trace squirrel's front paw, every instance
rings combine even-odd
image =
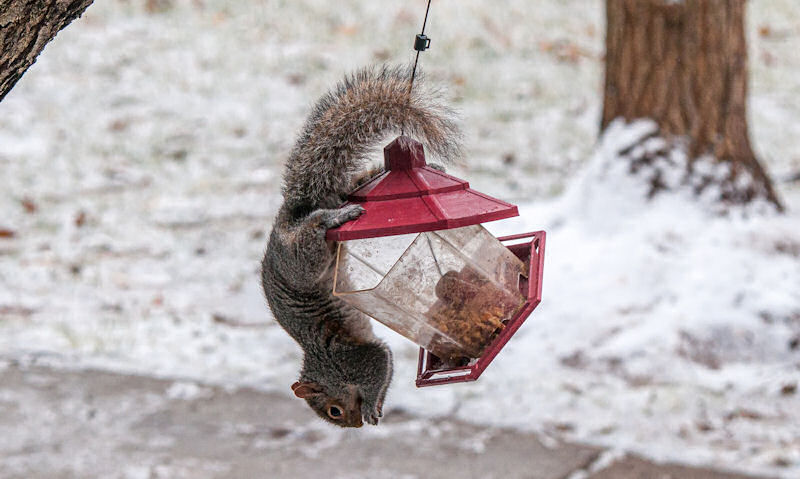
[[[329,229],[338,227],[361,216],[365,211],[363,207],[357,204],[352,204],[331,212],[329,217],[325,219],[324,224]]]
[[[361,216],[366,210],[360,205],[356,204],[352,204],[345,207],[340,210],[341,211],[340,216],[346,218],[345,222],[346,221],[354,220]]]
[[[382,409],[380,405],[375,406],[364,404],[362,406],[362,416],[364,421],[372,425],[378,425],[379,420],[382,416]]]

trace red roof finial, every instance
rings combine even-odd
[[[426,166],[423,145],[419,142],[407,136],[400,136],[384,148],[384,164],[386,170],[409,170],[413,168],[418,168]]]

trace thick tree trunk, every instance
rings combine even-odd
[[[47,43],[63,28],[83,13],[93,0],[0,0],[0,102],[25,72],[34,62]]]
[[[607,0],[606,71],[602,124],[603,130],[615,118],[629,120],[648,118],[655,120],[663,137],[685,142],[689,159],[687,177],[692,176],[694,163],[700,157],[711,157],[730,166],[727,179],[719,181],[721,200],[727,203],[745,203],[759,197],[767,199],[782,208],[770,179],[757,160],[749,142],[746,114],[747,76],[747,52],[744,28],[745,0]],[[700,191],[711,182],[692,182]]]

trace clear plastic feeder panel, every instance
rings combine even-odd
[[[503,327],[503,322],[513,317],[526,301],[519,289],[520,276],[527,275],[523,262],[479,224],[460,228],[415,234],[339,242],[334,290],[334,294],[447,362],[457,362],[465,358],[476,358]]]

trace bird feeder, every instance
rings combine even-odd
[[[545,233],[539,231],[495,239],[480,223],[519,216],[516,206],[472,190],[467,182],[426,165],[422,144],[402,135],[384,148],[385,171],[349,195],[347,204],[359,204],[366,210],[360,217],[328,232],[327,239],[338,242],[333,294],[420,346],[417,387],[476,380],[540,302]]]

